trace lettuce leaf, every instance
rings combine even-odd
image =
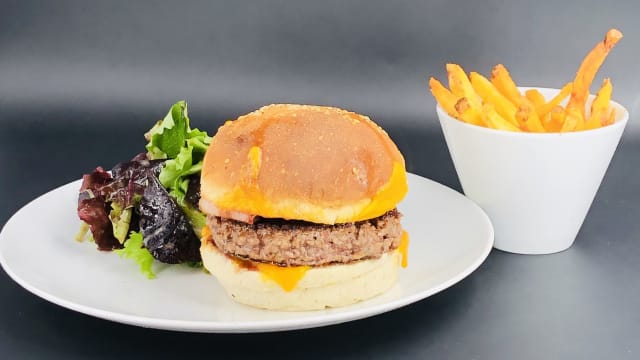
[[[147,155],[150,160],[159,159],[175,159],[183,151],[185,147],[190,147],[189,152],[193,158],[192,163],[196,164],[202,161],[203,158],[211,139],[205,131],[190,128],[190,120],[188,116],[188,107],[186,101],[182,100],[174,104],[164,118],[156,123],[144,136],[149,141],[146,147],[148,153]]]
[[[165,118],[157,123],[145,136],[150,141],[146,146],[148,159],[167,159],[158,177],[162,185],[176,201],[186,214],[197,235],[204,224],[205,216],[185,200],[191,175],[197,175],[201,172],[204,156],[212,138],[204,131],[190,128],[187,103],[181,100],[172,106]]]
[[[133,207],[124,208],[120,203],[116,202],[111,202],[111,210],[109,214],[109,218],[112,224],[113,232],[114,237],[122,244],[124,243],[127,237],[127,233],[130,227],[132,216],[133,211]]]
[[[123,258],[132,259],[140,266],[140,271],[149,279],[155,278],[155,274],[153,271],[152,267],[154,259],[150,252],[145,248],[143,246],[143,235],[139,232],[131,232],[122,249],[115,250],[113,251]]]
[[[172,158],[178,155],[185,141],[189,126],[189,119],[187,115],[187,103],[183,100],[174,104],[164,119],[157,122],[145,135],[149,142],[146,147],[149,159],[161,159]]]
[[[202,229],[206,224],[206,216],[200,211],[192,206],[186,201],[183,200],[182,202],[177,202],[185,214],[188,220],[195,232],[199,239],[202,235]]]
[[[202,166],[202,162],[193,165],[193,146],[187,144],[187,146],[182,148],[176,158],[167,161],[159,176],[159,179],[162,185],[169,190],[178,199],[185,196],[188,186],[188,181],[184,182],[189,175],[200,173]]]

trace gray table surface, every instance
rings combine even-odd
[[[425,86],[428,74],[444,78],[444,64],[451,60],[486,73],[494,63],[505,62],[520,83],[558,86],[571,77],[584,53],[611,27],[618,26],[626,35],[596,79],[611,75],[617,98],[631,110],[631,121],[574,246],[561,254],[523,257],[494,250],[479,270],[446,291],[396,311],[353,322],[328,327],[280,333],[240,335],[194,334],[140,328],[97,319],[53,305],[25,291],[0,270],[0,359],[157,358],[196,356],[247,358],[265,357],[352,358],[542,359],[636,359],[640,357],[640,220],[638,201],[640,139],[633,115],[638,105],[637,58],[640,33],[636,18],[640,5],[636,2],[567,1],[550,8],[535,2],[485,0],[467,4],[452,1],[348,2],[237,2],[225,4],[189,3],[178,7],[164,1],[132,4],[122,1],[91,3],[68,1],[52,3],[4,1],[0,17],[0,225],[32,198],[77,178],[97,165],[111,166],[142,150],[142,133],[179,97],[189,100],[193,124],[212,132],[224,121],[268,103],[285,101],[336,105],[370,115],[387,129],[407,159],[407,170],[461,190]]]

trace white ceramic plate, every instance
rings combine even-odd
[[[112,253],[97,251],[91,242],[79,243],[73,239],[80,226],[75,210],[79,181],[68,184],[39,197],[18,211],[7,223],[0,234],[0,264],[15,281],[32,293],[58,305],[90,315],[118,322],[153,328],[201,332],[260,332],[307,328],[345,322],[379,314],[416,302],[451,286],[473,272],[487,257],[492,247],[494,235],[492,226],[488,218],[480,208],[462,195],[446,187],[416,175],[409,174],[409,194],[399,207],[404,215],[402,223],[410,235],[409,266],[401,270],[398,283],[387,293],[365,302],[342,308],[308,312],[277,312],[255,309],[235,303],[228,298],[213,276],[185,266],[172,266],[161,269],[154,280],[147,280],[139,271],[135,264]]]

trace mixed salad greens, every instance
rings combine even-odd
[[[153,126],[145,135],[147,141],[146,152],[139,154],[129,161],[117,164],[109,172],[98,166],[91,174],[84,174],[78,198],[78,215],[88,229],[99,250],[113,251],[136,262],[148,278],[156,277],[152,267],[155,261],[171,264],[185,263],[197,266],[200,262],[200,233],[205,224],[205,215],[197,209],[200,196],[200,175],[204,155],[211,139],[206,132],[190,128],[186,101],[180,101],[173,105],[167,115]]]

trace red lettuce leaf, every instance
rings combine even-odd
[[[77,212],[80,219],[88,225],[98,249],[109,251],[115,249],[122,248],[122,246],[114,236],[111,222],[108,215],[110,210],[110,207],[101,189],[106,185],[111,183],[113,179],[109,173],[105,171],[102,167],[98,167],[92,173],[84,175],[78,200]]]

